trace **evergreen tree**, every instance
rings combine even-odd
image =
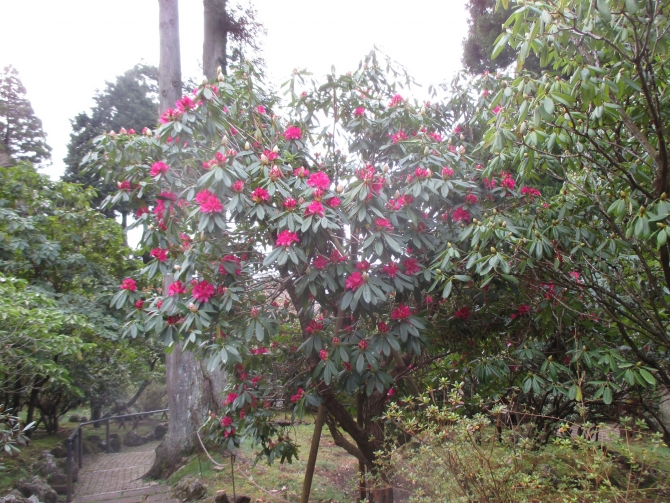
[[[7,66],[0,76],[0,154],[9,155],[13,161],[28,161],[36,164],[50,159],[51,148],[46,144],[46,135],[43,130],[41,120],[35,116],[34,112],[29,100],[25,96],[26,90],[21,81],[17,70],[11,66]]]
[[[469,73],[480,74],[488,70],[493,71],[497,69],[506,67],[517,60],[517,52],[507,45],[495,59],[491,58],[496,40],[503,30],[502,26],[510,16],[513,11],[512,5],[505,9],[502,5],[496,10],[496,0],[468,0],[467,8],[469,12],[469,26],[467,38],[463,42],[463,49],[462,64]],[[539,60],[534,56],[530,56],[524,63],[524,69],[538,74],[540,69]]]
[[[123,128],[140,132],[146,127],[152,128],[156,125],[158,116],[157,95],[157,71],[155,67],[139,64],[117,78],[115,82],[107,82],[104,90],[98,93],[94,99],[96,104],[89,113],[83,112],[77,115],[71,122],[73,130],[68,148],[68,153],[65,159],[66,168],[63,178],[66,182],[80,183],[86,186],[94,187],[98,192],[92,203],[96,206],[109,194],[116,191],[116,185],[108,184],[96,174],[81,172],[80,163],[90,148],[90,141],[97,136],[111,130],[117,131]],[[127,212],[122,208],[117,206],[116,210],[123,214]],[[111,215],[116,212],[112,210],[107,212]]]

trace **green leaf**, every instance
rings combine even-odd
[[[628,14],[633,15],[637,13],[638,9],[638,7],[637,0],[625,0],[626,9],[628,13]]]
[[[640,374],[646,382],[647,382],[651,385],[655,385],[656,384],[656,380],[652,374],[643,368],[639,369]]]
[[[596,4],[599,12],[601,16],[606,22],[610,22],[612,19],[612,15],[611,10],[608,4],[607,0],[597,0]]]
[[[544,98],[543,103],[544,108],[546,112],[550,115],[552,115],[554,111],[554,104],[552,99],[548,96]]]
[[[492,52],[491,59],[495,59],[505,48],[511,36],[507,33],[501,35],[496,44]]]
[[[603,389],[603,402],[607,405],[611,404],[612,402],[613,396],[611,388],[608,386]]]

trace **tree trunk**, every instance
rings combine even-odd
[[[207,376],[194,354],[189,351],[183,351],[178,343],[166,358],[167,382],[169,414],[168,433],[156,450],[156,460],[146,476],[154,478],[167,476],[179,467],[183,457],[192,454],[199,445],[195,432],[205,421],[208,411],[216,412],[219,407],[219,400],[225,380],[225,373],[219,369]]]
[[[220,66],[225,74],[227,61],[226,59],[227,37],[228,31],[226,21],[226,6],[227,0],[204,0],[204,33],[203,56],[203,68],[204,74],[209,80],[214,79],[217,75],[216,69]]]
[[[96,400],[91,399],[90,402],[91,417],[90,420],[93,421],[97,420],[101,418],[102,405]],[[98,423],[94,423],[94,428],[100,428],[102,424]]]
[[[182,91],[180,57],[179,31],[178,0],[159,0],[160,61],[159,66],[159,91],[160,113],[174,106],[176,101],[181,98]]]

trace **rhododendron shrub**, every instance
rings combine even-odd
[[[152,133],[143,136],[103,135],[89,161],[104,166],[109,176],[131,181],[133,189],[122,191],[141,211],[135,224],[143,229],[141,246],[158,252],[142,273],[149,282],[170,274],[170,286],[163,296],[145,300],[144,309],[133,308],[125,329],[156,333],[167,345],[181,340],[199,349],[210,367],[226,365],[238,395],[223,411],[235,423],[227,427],[228,439],[234,442],[243,434],[251,434],[267,449],[270,439],[254,418],[267,418],[263,402],[276,392],[276,384],[262,380],[251,385],[250,379],[289,349],[278,327],[291,327],[300,334],[291,355],[301,355],[300,366],[309,372],[293,385],[305,389],[297,406],[324,403],[338,428],[344,428],[354,440],[365,464],[372,467],[377,439],[370,437],[369,426],[382,410],[390,388],[403,389],[409,363],[427,353],[429,335],[422,292],[435,287],[436,273],[431,267],[447,241],[455,241],[465,224],[448,216],[466,205],[473,216],[482,213],[478,202],[465,202],[466,195],[480,193],[474,163],[465,153],[472,148],[453,133],[463,113],[447,104],[429,105],[398,96],[372,54],[367,68],[346,76],[333,76],[338,103],[332,101],[333,89],[297,90],[303,79],[297,74],[288,86],[290,101],[278,119],[278,105],[253,68],[245,63],[226,82],[200,87]],[[366,426],[353,425],[343,403],[359,390],[367,397]],[[319,114],[338,117],[334,130],[323,129],[314,118]],[[402,130],[407,138],[394,143],[393,137]],[[441,176],[445,165],[452,169],[449,179]],[[363,106],[367,114],[353,113]]]

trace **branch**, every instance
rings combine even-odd
[[[346,439],[338,430],[332,418],[327,413],[325,416],[325,421],[333,438],[335,445],[342,448],[350,454],[355,457],[369,469],[372,469],[372,465],[358,448]]]

